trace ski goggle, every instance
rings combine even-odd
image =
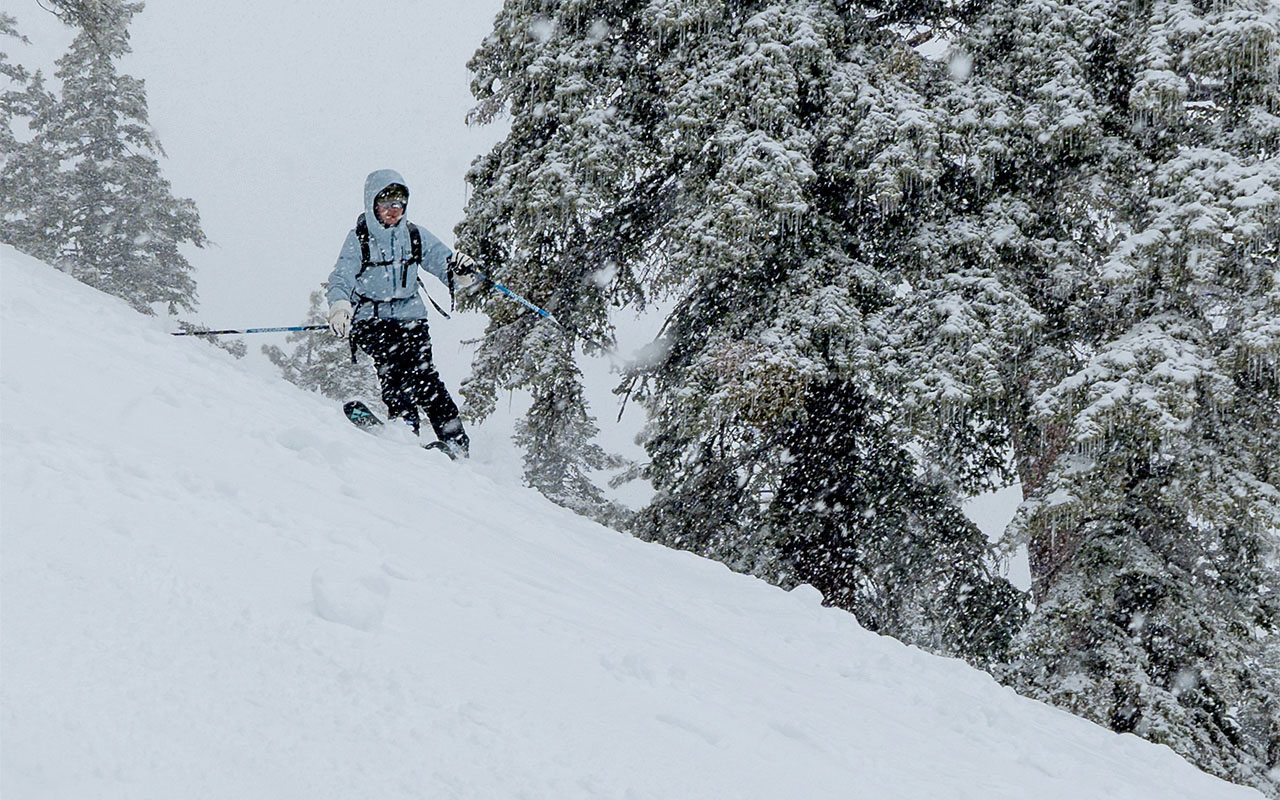
[[[376,207],[381,208],[388,209],[392,208],[401,210],[405,209],[407,204],[405,200],[400,198],[396,198],[392,199],[382,199],[375,202]]]

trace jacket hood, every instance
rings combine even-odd
[[[377,217],[374,207],[374,198],[390,185],[399,185],[405,188],[406,195],[409,189],[403,178],[396,170],[382,169],[370,173],[365,182],[364,193],[366,218],[371,231],[383,227]],[[407,214],[401,220],[400,225],[404,224]]]

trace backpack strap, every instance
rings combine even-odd
[[[371,265],[371,257],[369,240],[370,236],[365,214],[361,213],[358,217],[355,229],[361,249],[362,262],[361,267],[356,276],[357,281],[362,275]]]
[[[361,249],[361,266],[355,277],[356,282],[371,266],[384,266],[396,263],[392,261],[373,262],[371,257],[370,234],[365,213],[361,213],[357,219],[355,230]],[[421,233],[418,227],[410,221],[407,225],[410,234],[411,256],[405,265],[422,263],[423,250]],[[358,301],[353,314],[365,303],[372,303],[374,307],[374,317],[378,319],[378,309],[382,301],[374,301],[357,294]],[[352,364],[357,362],[357,346],[353,337],[350,343]],[[432,299],[432,304],[448,319],[448,315]]]
[[[417,225],[411,223],[407,223],[410,235],[411,245],[411,258],[409,263],[416,264],[422,264],[423,251],[421,234]]]
[[[355,230],[361,249],[361,267],[356,276],[357,281],[367,269],[373,266],[384,266],[397,263],[391,260],[376,262],[372,261],[370,245],[370,233],[365,214],[361,213],[357,220]],[[410,222],[407,226],[410,234],[411,250],[411,257],[405,264],[421,264],[423,256],[422,238],[418,226]]]

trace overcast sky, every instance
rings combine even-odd
[[[502,0],[379,0],[282,0],[278,2],[239,0],[149,0],[131,28],[134,53],[124,64],[124,70],[146,81],[151,119],[167,154],[161,165],[176,194],[196,200],[211,247],[191,253],[200,293],[199,320],[216,327],[285,325],[302,320],[309,293],[325,279],[362,205],[363,180],[369,171],[387,166],[403,173],[412,191],[409,216],[451,245],[467,196],[464,175],[472,159],[503,137],[506,123],[468,129],[464,118],[472,103],[466,62],[490,30]],[[68,44],[72,33],[33,0],[8,0],[5,5],[32,44],[5,45],[14,62],[49,70]]]

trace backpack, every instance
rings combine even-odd
[[[370,235],[365,213],[361,213],[358,217],[355,230],[361,247],[362,262],[361,267],[356,276],[356,282],[367,269],[373,266],[384,266],[396,263],[392,261],[373,262],[371,258]],[[410,234],[411,246],[411,258],[404,264],[422,264],[422,243],[420,231],[416,225],[411,222],[406,222]],[[407,281],[407,277],[402,277],[402,287]]]
[[[361,247],[361,266],[355,277],[355,283],[371,266],[385,266],[397,263],[393,261],[374,262],[371,257],[370,236],[365,213],[361,213],[357,220],[355,231]],[[404,266],[402,273],[402,286],[407,285],[407,266],[411,264],[418,265],[422,263],[423,252],[421,235],[418,226],[411,222],[406,222],[410,234],[411,256],[408,261],[403,262]],[[374,301],[359,295],[359,301],[353,310],[353,314],[366,302],[374,303],[374,315],[377,316],[379,303],[388,301]],[[428,300],[445,319],[451,319],[450,315],[427,294]],[[453,272],[450,267],[448,274],[448,285],[452,307],[454,294],[453,279]],[[357,348],[354,339],[351,339],[351,352],[352,362],[356,363]]]

